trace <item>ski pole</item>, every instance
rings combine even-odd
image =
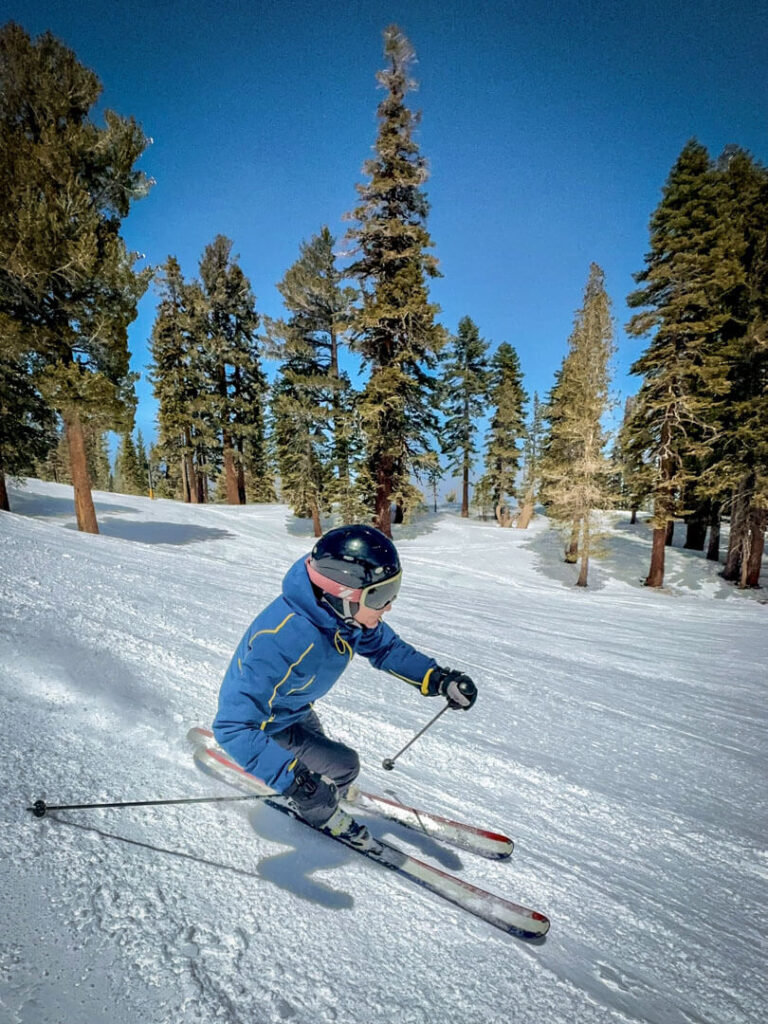
[[[385,758],[382,763],[383,768],[389,771],[394,769],[396,760],[425,732],[433,725],[442,714],[452,706],[449,701],[419,732],[414,735],[410,741],[396,754],[391,758]]]
[[[263,800],[277,794],[259,795],[251,794],[249,795],[189,798],[103,803],[98,803],[63,805],[49,805],[42,799],[37,800],[32,806],[25,807],[37,817],[42,817],[49,811],[60,810],[106,808],[167,805],[178,804],[190,804],[220,802],[228,802],[244,800]]]

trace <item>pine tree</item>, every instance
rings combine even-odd
[[[245,476],[245,446],[263,437],[263,407],[268,384],[261,370],[256,331],[259,321],[250,284],[232,253],[232,241],[220,234],[206,248],[200,263],[200,271],[204,300],[205,336],[202,347],[203,371],[209,382],[206,391],[210,404],[207,422],[215,432],[223,466],[227,503],[232,504],[244,503],[246,499]]]
[[[637,512],[644,504],[652,492],[653,484],[653,476],[648,452],[651,442],[651,436],[636,417],[638,410],[637,396],[629,396],[625,402],[623,420],[611,455],[613,487],[617,502],[631,510],[631,524],[636,522]]]
[[[35,383],[46,402],[61,415],[68,435],[78,528],[98,533],[87,468],[84,423],[100,430],[131,423],[135,401],[127,344],[127,327],[136,315],[137,303],[149,283],[150,271],[138,274],[132,269],[137,256],[127,251],[119,231],[132,201],[146,194],[151,183],[133,166],[148,143],[136,121],[105,111],[105,128],[98,127],[89,116],[102,88],[96,75],[78,62],[74,53],[47,32],[34,41],[15,23],[0,28],[0,250],[3,267],[0,277],[0,332],[5,350],[33,354],[39,369]]]
[[[0,353],[0,511],[11,511],[6,485],[6,475],[13,477],[33,472],[35,463],[45,459],[56,441],[54,414],[42,400],[33,383],[30,366],[27,361]]]
[[[496,509],[496,518],[500,525],[504,526],[511,525],[511,513],[508,520],[498,505],[494,505],[491,483],[487,475],[483,475],[478,481],[473,490],[472,502],[472,506],[477,509],[481,519],[486,520],[490,511]]]
[[[554,395],[550,417],[552,432],[551,441],[542,468],[549,515],[570,532],[570,546],[576,545],[581,563],[577,586],[587,586],[589,560],[596,541],[595,510],[608,504],[608,480],[610,468],[604,450],[606,439],[601,423],[609,403],[609,363],[613,348],[613,325],[601,268],[593,262],[585,290],[583,304],[578,313]]]
[[[113,489],[113,479],[112,475],[107,434],[92,424],[88,424],[84,429],[88,474],[94,488],[98,490],[109,491]]]
[[[114,481],[115,490],[119,493],[135,495],[141,495],[146,494],[145,472],[140,462],[136,446],[132,436],[128,431],[122,435],[116,458]]]
[[[340,370],[339,354],[348,337],[355,290],[343,287],[334,252],[335,240],[326,226],[320,233],[301,245],[299,258],[288,270],[278,287],[289,315],[285,320],[267,320],[266,325],[274,354],[285,362],[281,384],[276,392],[281,412],[274,420],[280,433],[278,440],[284,485],[293,494],[311,493],[316,506],[313,515],[317,527],[320,508],[337,501],[343,522],[354,521],[361,514],[354,493],[353,480],[356,449],[354,432],[350,430],[355,420],[355,398],[348,376]],[[286,453],[298,440],[289,436],[292,430],[292,415],[314,454],[295,462],[290,483],[285,480]],[[294,477],[302,466],[313,482],[308,490]]]
[[[446,418],[440,434],[442,453],[448,457],[447,469],[462,476],[462,494],[461,517],[469,516],[469,496],[470,474],[477,451],[475,440],[478,428],[478,419],[486,410],[490,380],[487,356],[487,343],[480,337],[477,325],[466,315],[459,322],[457,335],[450,339],[444,364],[442,387],[446,397],[444,407]]]
[[[523,378],[517,353],[511,345],[503,341],[499,346],[491,361],[491,373],[489,397],[493,411],[486,444],[485,473],[497,519],[501,525],[511,525],[511,513],[507,502],[516,496],[516,481],[523,453],[518,444],[526,435],[524,408],[527,398],[522,383]]]
[[[158,442],[156,446],[157,462],[166,467],[161,474],[170,489],[171,480],[185,502],[197,503],[203,499],[204,456],[200,438],[204,410],[206,385],[201,373],[200,338],[203,301],[199,287],[185,282],[178,261],[170,255],[158,275],[160,299],[150,341],[151,360],[150,373],[154,394],[158,401]]]
[[[295,353],[286,361],[275,384],[271,406],[274,423],[274,441],[283,497],[292,507],[295,515],[312,517],[315,536],[322,535],[321,516],[331,511],[328,496],[329,483],[330,447],[327,421],[322,420],[321,396],[326,382],[324,375],[312,375],[310,361]]]
[[[436,451],[432,451],[425,454],[418,462],[415,467],[415,473],[420,480],[425,480],[429,488],[432,498],[433,512],[436,514],[438,510],[438,485],[442,479],[444,470],[441,464],[439,453]]]
[[[641,287],[627,297],[630,308],[648,307],[631,318],[626,330],[637,337],[654,332],[649,346],[631,370],[644,378],[633,417],[653,464],[654,535],[651,564],[645,585],[656,587],[663,585],[665,547],[669,523],[685,511],[683,502],[702,460],[710,457],[714,436],[713,407],[717,397],[728,391],[722,339],[729,331],[730,316],[725,297],[738,287],[742,272],[721,212],[723,189],[705,148],[693,140],[686,145],[669,175],[661,202],[651,219],[651,247],[644,270],[634,276]]]
[[[723,181],[722,219],[729,229],[732,249],[738,256],[743,275],[739,287],[729,290],[723,301],[731,316],[723,335],[723,356],[727,365],[728,388],[715,405],[714,416],[717,435],[709,463],[698,482],[698,490],[712,506],[712,522],[715,529],[720,505],[730,512],[729,542],[723,576],[744,586],[758,586],[768,509],[768,170],[740,148],[731,145],[720,158],[716,168]]]
[[[544,410],[539,398],[538,393],[534,392],[530,421],[526,430],[524,446],[524,462],[522,488],[523,499],[516,523],[517,529],[527,529],[533,516],[541,481],[541,465],[543,445],[543,426]]]
[[[168,460],[163,447],[159,441],[151,447],[148,456],[148,462],[151,467],[152,476],[151,483],[152,496],[156,498],[178,499],[183,497],[182,463],[176,458]]]
[[[36,462],[33,473],[35,477],[47,482],[53,482],[71,485],[71,462],[65,433],[62,426],[57,426],[52,446],[44,458]]]
[[[443,342],[443,331],[435,322],[437,307],[429,302],[426,278],[439,276],[436,258],[427,251],[433,246],[425,225],[429,208],[423,186],[427,178],[427,165],[413,136],[419,119],[405,104],[406,93],[414,86],[408,71],[415,58],[411,44],[394,24],[384,31],[385,55],[389,65],[376,76],[387,93],[378,108],[379,126],[374,157],[363,166],[370,182],[357,186],[361,202],[350,216],[358,224],[349,232],[357,257],[348,272],[359,281],[363,299],[355,319],[357,346],[371,372],[358,407],[365,435],[367,456],[364,486],[372,493],[375,524],[384,532],[391,535],[391,502],[406,509],[420,497],[409,478],[416,459],[432,448],[431,437],[436,429],[434,381],[430,375]]]

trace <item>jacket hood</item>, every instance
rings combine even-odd
[[[354,635],[355,631],[350,627],[329,608],[318,603],[306,569],[307,553],[293,564],[283,579],[283,596],[288,603],[320,629],[332,635],[339,631],[344,636]]]

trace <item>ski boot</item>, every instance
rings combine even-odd
[[[378,853],[382,851],[382,846],[371,834],[367,827],[358,822],[342,809],[338,808],[320,829],[320,830],[335,838],[342,840],[347,844],[361,851]]]

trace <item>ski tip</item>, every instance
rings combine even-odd
[[[497,851],[488,855],[490,859],[505,860],[509,859],[514,851],[514,841],[505,838],[505,842],[504,845],[500,845]]]
[[[544,915],[535,911],[530,914],[531,927],[510,927],[508,930],[510,934],[525,941],[529,944],[543,944],[550,927],[550,920]]]

